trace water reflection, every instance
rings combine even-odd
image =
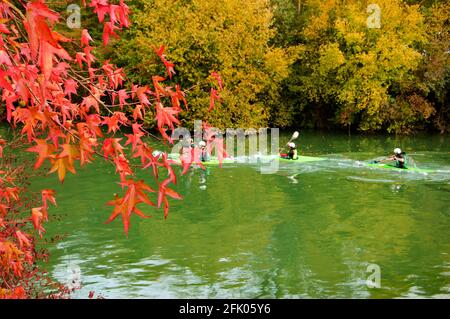
[[[439,167],[444,171],[436,174],[401,174],[394,172],[368,169],[360,166],[356,161],[372,158],[388,151],[398,140],[381,138],[304,135],[300,144],[307,155],[333,154],[325,161],[301,164],[283,163],[276,174],[261,174],[258,164],[235,164],[191,170],[179,180],[176,190],[184,195],[184,200],[172,202],[169,218],[164,220],[161,212],[146,208],[152,218],[148,220],[132,218],[129,239],[124,236],[120,222],[104,225],[111,209],[103,204],[118,190],[114,174],[97,174],[104,164],[99,163],[78,171],[78,179],[69,176],[64,184],[48,185],[48,180],[36,180],[33,187],[55,187],[58,194],[58,208],[51,211],[61,219],[48,224],[48,237],[65,231],[69,235],[56,245],[50,246],[51,262],[47,266],[55,278],[64,282],[68,277],[69,260],[79,266],[83,286],[74,297],[86,298],[91,290],[106,297],[181,298],[332,298],[341,297],[364,298],[397,297],[440,297],[449,295],[450,242],[448,235],[450,227],[449,173],[445,172],[449,168],[448,145],[440,139],[414,139],[417,162],[426,167]],[[371,264],[379,265],[381,272],[381,289],[367,288],[367,267]],[[411,140],[403,139],[406,148],[411,147]]]

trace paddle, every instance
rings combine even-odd
[[[299,132],[297,131],[295,131],[292,136],[290,140],[285,144],[285,146],[279,149],[279,154],[281,150],[285,148],[288,144],[299,137]]]
[[[387,158],[376,160],[371,161],[368,163],[373,164],[382,163],[389,162],[395,160],[391,157],[385,157]]]

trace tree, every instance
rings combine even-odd
[[[163,208],[165,218],[169,209],[169,199],[182,199],[172,188],[177,179],[171,162],[166,153],[155,155],[145,138],[152,135],[143,128],[143,119],[146,113],[153,114],[162,141],[172,143],[170,134],[179,123],[178,115],[187,104],[180,86],[175,84],[169,84],[166,78],[156,74],[152,76],[152,85],[138,85],[126,82],[124,71],[108,61],[97,60],[93,44],[101,42],[106,46],[124,28],[129,26],[129,7],[121,0],[115,3],[95,0],[83,2],[97,17],[103,29],[101,40],[90,36],[88,29],[82,29],[76,40],[71,40],[63,34],[64,27],[58,12],[51,10],[44,0],[35,0],[24,3],[3,1],[0,5],[0,88],[7,121],[16,129],[20,129],[21,134],[16,141],[0,140],[0,146],[9,149],[15,144],[28,145],[28,151],[36,154],[34,170],[45,168],[50,173],[56,173],[62,183],[68,171],[76,174],[76,167],[87,165],[97,158],[103,158],[111,163],[120,177],[122,196],[117,196],[107,204],[113,206],[113,211],[107,222],[111,222],[120,215],[127,235],[132,213],[145,218],[143,205]],[[40,237],[45,231],[43,224],[47,219],[49,204],[56,204],[54,191],[49,189],[42,190],[38,199],[23,203],[21,193],[26,193],[26,185],[16,182],[21,173],[8,166],[1,165],[0,177],[0,297],[31,297],[33,292],[27,283],[37,271],[33,263],[37,256],[34,250],[34,239],[28,226],[34,227]],[[146,181],[134,179],[134,171],[139,168],[148,170],[158,188],[151,188]],[[168,77],[172,79],[174,65],[165,58],[162,48],[153,53],[165,65]],[[117,132],[129,129],[126,139],[115,136]],[[183,165],[186,171],[193,160],[186,160]],[[219,99],[221,91],[219,87],[215,94]]]
[[[221,2],[200,0],[184,1],[156,0],[133,1],[136,14],[134,24],[127,33],[123,40],[116,43],[109,53],[119,65],[128,70],[135,82],[145,83],[149,76],[159,70],[154,63],[153,49],[161,42],[167,43],[167,55],[177,66],[175,70],[179,76],[181,85],[188,89],[190,100],[189,114],[183,112],[181,118],[184,126],[192,126],[194,119],[205,118],[211,125],[222,128],[229,127],[256,127],[267,126],[271,110],[278,108],[279,83],[289,75],[288,67],[293,57],[283,49],[272,47],[269,43],[276,33],[272,26],[272,13],[267,0],[246,1],[226,0]],[[223,89],[221,103],[211,113],[207,113],[210,103],[208,76],[213,71],[219,72],[225,84]]]
[[[448,102],[448,94],[450,91],[450,54],[448,45],[450,6],[445,3],[437,3],[428,8],[423,8],[427,32],[427,41],[421,48],[423,58],[418,68],[416,77],[412,83],[406,87],[409,91],[416,95],[419,99],[426,100],[435,109],[434,113],[433,122],[434,126],[442,133],[449,131],[450,110]]]
[[[448,85],[448,45],[444,39],[448,31],[448,4],[435,5],[429,8],[408,4],[404,1],[376,1],[380,12],[380,28],[369,26],[368,22],[376,12],[368,10],[370,1],[322,1],[310,0],[302,1],[300,17],[294,20],[296,1],[284,0],[272,0],[275,5],[276,26],[282,26],[287,32],[278,36],[279,42],[297,46],[300,51],[299,57],[292,69],[292,76],[285,82],[282,99],[285,110],[281,113],[287,118],[297,118],[297,123],[305,126],[326,127],[336,124],[341,127],[352,126],[365,131],[384,130],[391,132],[407,133],[434,123],[438,127],[446,126],[448,113],[443,106]]]

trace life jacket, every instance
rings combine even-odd
[[[291,148],[288,153],[288,158],[293,160],[297,160],[298,159],[297,150],[296,148]]]
[[[402,152],[402,153],[395,156],[397,160],[396,161],[396,166],[399,168],[407,168],[407,157],[405,152]],[[397,159],[403,159],[403,162],[399,160]]]
[[[208,153],[206,149],[206,148],[202,150],[201,151],[200,155],[200,159],[202,162],[206,162],[210,160],[209,154]]]

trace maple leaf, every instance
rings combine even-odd
[[[221,77],[217,72],[213,71],[211,74],[211,76],[212,76],[217,80],[219,87],[220,90],[224,89],[223,88],[223,83]]]
[[[153,76],[152,79],[158,101],[160,100],[160,95],[165,96],[165,90],[159,82],[165,81],[165,78],[160,76]]]
[[[178,164],[172,160],[169,160],[167,155],[168,154],[164,152],[161,156],[162,160],[162,166],[166,168],[168,172],[169,177],[172,182],[172,183],[176,184],[176,174],[175,174],[171,165],[172,164]]]
[[[91,54],[91,52],[93,49],[94,48],[90,46],[86,46],[83,51],[84,51],[84,56],[85,60],[88,65],[89,68],[91,68],[91,64],[96,60],[94,56],[94,55]]]
[[[103,37],[103,43],[105,47],[108,44],[110,36],[114,36],[115,38],[119,38],[119,37],[115,32],[114,30],[118,28],[111,22],[106,22],[104,25],[103,34],[102,39]]]
[[[180,105],[179,101],[181,100],[185,106],[186,110],[188,110],[188,106],[187,102],[185,98],[185,93],[181,90],[180,85],[177,84],[176,87],[176,93],[174,94],[174,98],[176,98],[176,101],[173,101],[173,103],[177,104],[179,107]]]
[[[63,183],[65,178],[66,170],[68,170],[74,174],[76,173],[75,168],[71,164],[66,156],[61,158],[58,158],[54,160],[52,160],[53,163],[51,168],[49,172],[49,174],[54,172],[57,171],[59,180]]]
[[[0,32],[5,34],[9,34],[11,33],[5,24],[1,23],[0,24]]]
[[[160,208],[161,204],[164,202],[165,207],[164,208],[164,218],[167,218],[169,205],[168,201],[166,197],[168,196],[175,199],[182,199],[182,196],[169,187],[166,186],[173,181],[170,177],[161,183],[159,187],[158,198],[158,203],[157,207]]]
[[[115,156],[119,154],[123,154],[123,148],[120,144],[121,138],[108,138],[103,141],[102,152],[103,150],[105,160],[107,160],[110,156],[114,158]]]
[[[104,117],[104,124],[108,124],[108,133],[112,132],[111,131],[115,133],[119,128],[119,124],[126,125],[128,121],[128,120],[124,113],[120,112],[114,112],[112,116],[110,117]]]
[[[80,165],[82,166],[86,164],[91,162],[93,158],[93,156],[95,152],[93,148],[97,146],[97,140],[94,138],[86,137],[82,137],[79,144],[80,146],[80,150],[79,148],[80,154]]]
[[[151,92],[147,86],[143,86],[145,87],[136,87],[135,92],[135,93],[139,100],[141,104],[146,105],[150,105],[150,102],[147,97],[146,93],[151,93]]]
[[[69,99],[71,98],[71,94],[77,94],[77,90],[78,84],[75,80],[71,79],[69,79],[65,81],[64,86],[65,89],[64,92],[65,95],[68,95]]]
[[[164,54],[164,46],[162,46],[158,49],[154,48],[155,53],[159,56],[160,60],[162,61],[166,68],[166,71],[170,79],[171,77],[172,79],[172,75],[177,73],[174,70],[174,64],[166,59],[165,55]]]
[[[45,229],[43,228],[41,224],[43,219],[42,208],[43,207],[35,207],[37,208],[32,208],[32,214],[31,218],[33,225],[36,230],[38,230],[39,235],[42,239],[42,233],[45,233]]]
[[[15,202],[16,201],[19,199],[19,188],[17,187],[7,187],[3,189],[0,189],[0,197],[4,198],[9,205],[10,202],[12,198]]]
[[[142,104],[141,106],[140,104],[136,106],[133,111],[133,117],[134,121],[138,121],[136,120],[139,119],[143,120],[143,116],[145,115],[145,109]]]
[[[142,145],[137,145],[136,150],[137,151],[133,154],[133,158],[140,157],[141,159],[141,163],[143,166],[143,168],[147,168],[151,166],[152,166],[154,176],[157,180],[158,176],[158,166],[159,166],[163,165],[158,162],[158,157],[153,156],[152,151],[153,153],[153,149],[146,144],[140,144]]]
[[[53,205],[57,206],[56,201],[54,196],[56,192],[54,191],[56,190],[49,189],[45,189],[41,191],[41,198],[43,205],[41,211],[43,219],[46,221],[48,220],[48,212],[47,214],[48,209],[48,205],[47,201],[50,201]]]
[[[81,33],[81,45],[88,46],[89,46],[89,41],[93,41],[90,35],[89,34],[87,29],[83,29]]]
[[[211,88],[210,99],[210,106],[208,111],[210,111],[214,108],[215,104],[215,101],[218,100],[220,101],[220,96],[218,94],[217,90],[216,90],[213,88]]]
[[[129,166],[129,162],[125,157],[123,154],[119,154],[115,159],[114,157],[114,163],[116,167],[116,173],[117,171],[120,175],[121,182],[122,181],[124,181],[126,176],[134,174]]]
[[[109,12],[110,9],[108,4],[107,1],[102,0],[98,1],[99,0],[95,1],[91,1],[90,6],[95,8],[94,9],[93,12],[97,14],[99,22],[103,22],[104,20],[105,14]]]
[[[123,109],[124,104],[126,103],[126,99],[130,98],[125,89],[123,89],[116,92],[118,93],[119,101],[120,108]]]
[[[97,100],[94,96],[90,95],[88,96],[83,98],[83,100],[80,106],[86,111],[84,112],[89,112],[90,108],[93,107],[97,113],[100,113],[99,105]]]
[[[152,216],[146,216],[141,210],[136,207],[137,204],[144,203],[154,206],[154,203],[149,200],[145,192],[154,192],[154,190],[147,185],[142,181],[135,181],[131,179],[121,183],[122,186],[127,188],[124,198],[119,198],[116,194],[115,199],[107,203],[107,205],[114,206],[113,212],[105,223],[111,223],[117,216],[121,215],[125,234],[128,235],[131,214],[134,213],[139,216],[143,218],[148,218]]]
[[[155,206],[155,205],[148,197],[144,192],[144,191],[151,192],[156,192],[151,187],[146,184],[145,184],[143,180],[136,181],[132,179],[128,179],[127,181],[123,182],[121,182],[122,187],[127,187],[128,189],[126,194],[124,197],[127,201],[130,200],[135,200],[137,204],[138,203],[145,203],[150,205]]]
[[[142,138],[144,135],[144,134],[141,130],[142,125],[141,124],[133,123],[132,126],[133,134],[125,134],[125,137],[126,135],[128,139],[124,146],[131,144],[132,146],[132,151],[134,152],[138,144],[142,144],[141,136]]]
[[[70,144],[62,144],[63,151],[57,155],[55,159],[51,159],[52,163],[52,166],[49,173],[58,172],[58,177],[61,182],[64,182],[65,175],[67,170],[75,174],[76,172],[74,166],[74,160],[79,158],[79,152],[78,148],[74,145]]]
[[[100,137],[103,137],[103,135],[99,126],[100,126],[102,122],[101,118],[99,114],[91,114],[86,117],[86,125],[87,127],[90,131],[92,135]]]
[[[27,133],[27,138],[30,143],[35,135],[34,129],[40,121],[44,128],[47,120],[43,112],[36,107],[29,107],[27,108],[17,108],[12,114],[14,117],[14,125],[18,122],[25,123],[22,129],[22,133]]]
[[[42,139],[33,139],[36,143],[36,145],[32,147],[27,149],[27,151],[32,152],[37,152],[39,156],[34,166],[34,169],[38,169],[43,163],[45,159],[50,158],[52,157],[55,150],[53,145],[49,144],[44,140]]]
[[[30,48],[33,59],[37,59],[36,58],[38,54],[39,43],[41,40],[53,42],[54,45],[57,45],[51,35],[51,31],[45,20],[48,19],[52,23],[56,22],[60,16],[55,12],[50,10],[43,2],[36,1],[32,1],[27,3],[26,10],[26,18],[24,22],[24,25],[28,33],[29,37]]]
[[[162,132],[161,128],[162,129],[167,125],[172,131],[174,128],[174,124],[180,124],[179,120],[175,117],[179,112],[180,111],[172,107],[163,107],[162,103],[157,103],[155,107],[156,111],[157,128],[158,127]],[[172,142],[172,138],[168,137],[165,131],[160,133],[165,134],[167,136],[169,141]]]
[[[31,240],[28,235],[24,233],[19,230],[16,230],[14,235],[17,239],[19,243],[19,247],[22,249],[24,247],[31,247]]]
[[[4,70],[0,69],[0,85],[2,88],[10,91],[13,92],[14,90],[9,82],[6,80],[9,72],[5,72]]]
[[[78,64],[81,70],[83,67],[83,62],[86,62],[87,64],[87,61],[85,57],[85,53],[81,52],[77,52],[75,56],[75,59]]]
[[[9,56],[5,50],[0,50],[0,65],[4,65],[11,66],[12,64],[11,60],[10,60]]]
[[[63,150],[58,156],[58,158],[67,158],[70,165],[72,166],[74,165],[74,161],[75,159],[79,159],[79,151],[77,147],[75,145],[71,144],[63,144],[62,146]]]
[[[55,55],[56,55],[63,59],[68,60],[72,60],[71,56],[58,44],[53,37],[50,41],[40,40],[39,43],[39,63],[41,70],[44,75],[45,80],[49,80],[53,67],[53,60]],[[45,27],[48,28],[48,26]]]

